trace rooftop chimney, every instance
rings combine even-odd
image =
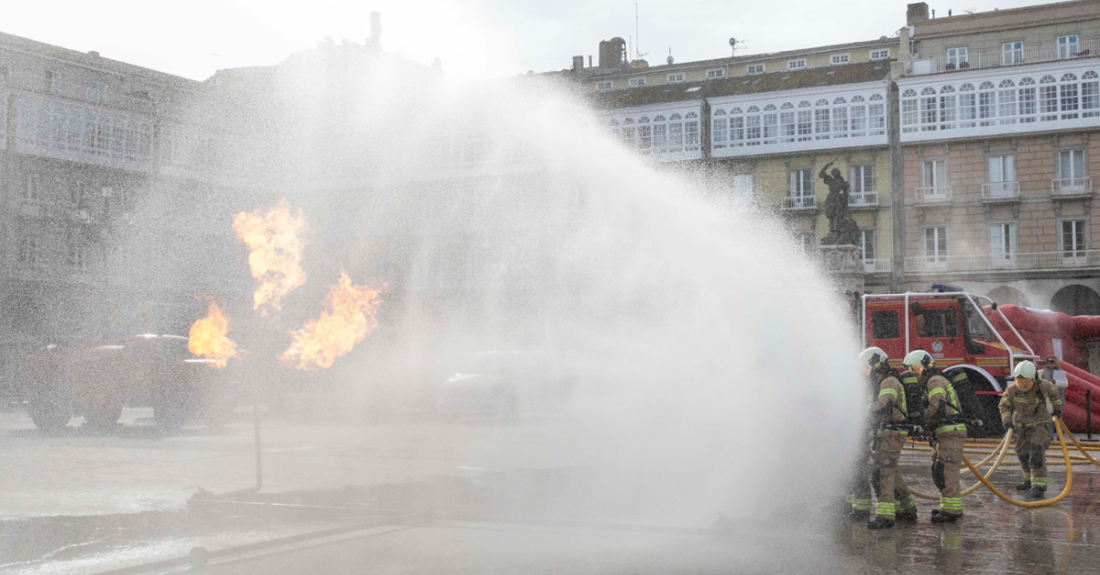
[[[929,20],[929,7],[927,3],[923,2],[913,3],[908,5],[907,10],[907,25],[911,26],[918,22]]]
[[[572,71],[574,74],[579,73],[583,70],[584,66],[584,55],[578,56],[573,56],[572,61]]]
[[[370,26],[371,32],[370,43],[377,47],[381,45],[382,34],[381,13],[376,11],[371,13],[370,18]]]

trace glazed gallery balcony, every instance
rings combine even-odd
[[[905,63],[905,75],[921,75],[945,72],[956,72],[1021,65],[1026,64],[1066,60],[1100,55],[1100,40],[1086,40],[1060,45],[1055,44],[1027,46],[1011,43],[1000,50],[970,53],[957,51],[953,53],[918,59]]]
[[[997,253],[962,255],[937,255],[907,256],[904,261],[904,270],[909,273],[929,273],[952,272],[966,273],[975,272],[1010,272],[1048,270],[1062,270],[1100,267],[1100,250],[1060,250],[1062,251],[1019,253]]]

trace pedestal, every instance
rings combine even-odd
[[[831,278],[841,294],[852,293],[864,293],[866,270],[861,258],[861,250],[858,246],[850,245],[822,245],[818,247],[822,270]]]

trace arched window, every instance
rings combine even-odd
[[[882,94],[872,94],[869,98],[868,113],[869,135],[873,136],[878,135],[884,135],[886,132],[886,123],[885,102]]]
[[[733,115],[739,115],[744,113],[740,107],[736,107],[732,109],[730,113]]]
[[[833,104],[834,106],[838,105],[842,105],[847,103],[846,99],[843,97],[839,97],[835,99],[834,98]]]
[[[921,131],[934,131],[938,129],[937,125],[938,119],[938,102],[937,93],[935,89],[931,87],[926,87],[921,91],[920,106],[920,117]]]
[[[683,124],[681,115],[678,113],[674,113],[669,116],[668,133],[668,148],[669,152],[680,152],[683,148]]]
[[[1040,121],[1053,121],[1057,119],[1058,103],[1058,93],[1055,78],[1051,75],[1046,75],[1041,78],[1038,93]]]
[[[711,130],[712,140],[712,149],[720,149],[725,148],[729,145],[730,133],[730,119],[726,117],[728,113],[723,109],[716,109],[712,115],[712,126]]]
[[[939,120],[940,124],[939,129],[944,130],[956,129],[957,111],[957,98],[955,94],[955,90],[953,86],[947,85],[940,89],[939,104]]]
[[[881,101],[884,99],[882,95],[878,94],[874,94],[870,97],[870,101]]]
[[[1017,123],[1017,93],[1014,82],[1010,79],[1006,79],[999,82],[997,95],[998,103],[998,108],[997,115],[999,118],[999,123],[1004,125]]]
[[[829,139],[831,130],[831,116],[828,99],[819,99],[816,104],[817,108],[814,111],[814,123],[815,139],[820,140]]]
[[[620,132],[620,136],[623,143],[625,145],[632,148],[636,146],[635,139],[636,141],[636,129],[634,120],[630,118],[623,119],[623,126]]]
[[[829,104],[828,100],[826,99],[820,99],[816,102],[815,106],[828,106]]]
[[[650,119],[646,116],[642,116],[638,121],[638,123],[649,123],[650,121]]]
[[[762,120],[759,114],[760,110],[754,105],[749,107],[746,111],[745,121],[744,125],[745,129],[745,136],[748,145],[760,145],[760,140],[762,136]]]
[[[792,109],[795,107],[789,102],[785,102],[787,103],[782,104],[781,109],[786,110]]]
[[[777,110],[775,104],[768,104],[764,107],[763,124],[763,133],[764,145],[771,145],[777,143],[779,132],[779,126]]]
[[[843,97],[838,97],[833,100],[832,119],[832,138],[847,138],[849,134],[849,109],[847,105],[847,100]]]
[[[858,95],[854,96],[851,100],[852,103],[863,102],[865,101],[863,97]]]
[[[655,124],[657,122],[665,122],[666,118],[662,115],[657,115],[654,119]]]
[[[990,126],[994,124],[995,108],[995,87],[992,82],[986,81],[979,86],[978,103],[979,126]]]
[[[700,145],[700,136],[698,114],[694,112],[687,112],[684,124],[684,145],[686,150],[698,150]]]
[[[769,104],[765,106],[764,111],[774,111],[777,109],[776,108],[774,104]]]
[[[1097,117],[1100,113],[1100,75],[1093,71],[1088,71],[1082,74],[1081,93],[1081,103],[1082,117]]]
[[[755,106],[751,106],[747,109],[746,113],[757,113],[760,111],[758,107],[754,105]]]
[[[716,109],[713,114],[715,116],[724,116],[728,113],[723,109]]]
[[[633,119],[629,118],[627,118],[622,122],[627,125],[632,125],[635,123]]]
[[[652,146],[652,127],[649,125],[650,121],[646,115],[638,119],[637,136],[638,134],[637,145],[638,149],[644,154],[649,154]]]
[[[666,118],[662,115],[656,115],[653,120],[653,146],[656,153],[661,154],[668,152],[668,126],[666,123]]]
[[[1076,75],[1072,73],[1066,73],[1061,77],[1060,96],[1060,105],[1062,112],[1061,119],[1075,119],[1079,117],[1079,88]]]
[[[1029,77],[1025,77],[1019,82],[1020,86],[1035,85],[1035,81],[1031,78]]]
[[[810,102],[805,100],[804,100],[799,103],[798,107],[801,108],[805,108],[810,107],[812,106]]]
[[[901,96],[901,122],[903,132],[915,132],[918,130],[919,118],[919,110],[916,90],[910,89],[905,90]]]
[[[670,116],[670,121],[681,120],[682,118],[679,113],[675,113]]]

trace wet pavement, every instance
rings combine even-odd
[[[206,573],[563,573],[1100,573],[1100,467],[1075,465],[1073,486],[1065,500],[1051,507],[1024,510],[1005,503],[983,488],[964,498],[966,518],[958,524],[930,525],[931,501],[918,500],[920,521],[877,532],[819,509],[795,510],[733,522],[731,532],[713,532],[708,516],[693,527],[600,523],[598,511],[568,502],[574,478],[583,471],[584,451],[568,424],[536,423],[521,425],[308,425],[291,421],[269,421],[264,428],[265,487],[260,496],[249,492],[255,481],[251,422],[242,419],[219,431],[192,427],[167,437],[155,430],[142,410],[127,410],[123,427],[104,433],[71,428],[54,435],[39,434],[19,412],[0,413],[0,573],[91,573],[186,557],[196,547],[227,554],[210,560]],[[378,526],[237,553],[239,546],[352,525],[367,518],[398,517]],[[905,451],[902,472],[915,488],[933,494],[926,453]],[[1017,498],[1018,468],[1005,466],[992,477],[993,483]],[[1051,467],[1049,497],[1058,494],[1065,482],[1062,467]],[[182,572],[190,568],[181,563],[148,572]],[[964,487],[975,480],[964,473]]]

